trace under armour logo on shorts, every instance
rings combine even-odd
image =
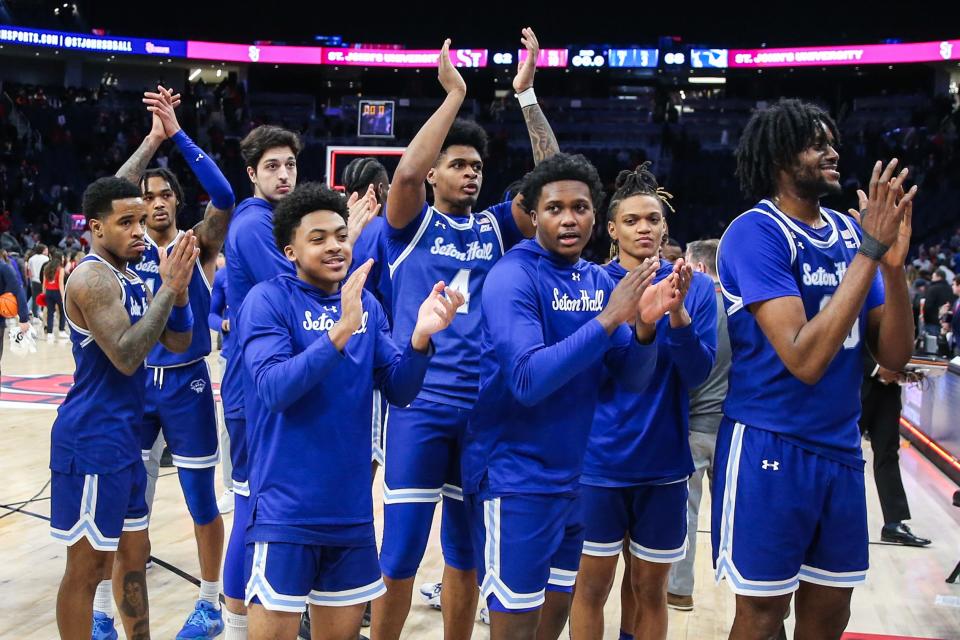
[[[762,462],[762,470],[772,469],[774,471],[778,471],[780,462],[775,460],[771,461],[764,459]]]
[[[190,383],[190,389],[194,391],[195,393],[200,394],[205,390],[206,386],[206,382],[201,379],[196,379]]]

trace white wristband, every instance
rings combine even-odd
[[[531,87],[514,96],[518,99],[521,108],[523,108],[537,104],[537,98],[533,87]]]

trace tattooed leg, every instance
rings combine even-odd
[[[57,596],[56,615],[60,637],[65,640],[90,640],[92,629],[93,604],[96,588],[102,577],[110,553],[94,550],[85,536],[68,548],[66,567]]]
[[[147,530],[126,532],[121,535],[119,547],[114,562],[113,583],[114,595],[128,640],[149,640],[149,610],[145,568],[146,562],[149,556],[150,546]]]

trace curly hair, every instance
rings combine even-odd
[[[829,114],[818,106],[795,99],[782,99],[776,103],[753,113],[743,131],[736,152],[736,172],[743,194],[748,197],[761,198],[772,196],[776,188],[777,171],[795,166],[798,154],[820,141],[825,126],[834,139],[834,145],[839,144],[839,134],[836,124]]]
[[[113,201],[130,198],[138,198],[142,196],[139,186],[127,180],[113,176],[100,178],[89,185],[84,192],[82,199],[82,211],[87,220],[101,219],[113,212]]]
[[[602,205],[604,197],[603,186],[596,169],[583,154],[574,154],[557,153],[537,164],[535,168],[526,175],[520,187],[520,192],[524,207],[531,212],[536,209],[544,186],[550,183],[567,180],[578,181],[587,185],[590,191],[592,202],[595,210],[599,210]]]
[[[443,155],[450,146],[459,145],[471,147],[475,149],[483,159],[486,155],[487,151],[488,137],[486,131],[474,121],[458,118],[453,123],[442,144],[440,153],[438,158]]]
[[[299,226],[303,217],[317,211],[330,211],[339,215],[346,221],[348,217],[348,211],[346,199],[339,193],[318,182],[307,182],[298,186],[278,203],[274,211],[273,219],[274,237],[278,249],[282,252],[291,241],[296,230]]]

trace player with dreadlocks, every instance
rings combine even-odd
[[[914,328],[903,270],[911,235],[912,202],[918,188],[903,192],[907,169],[895,174],[896,158],[883,168],[879,161],[874,165],[867,195],[860,192],[861,221],[820,206],[820,198],[841,193],[837,127],[825,110],[797,100],[783,100],[751,115],[737,150],[737,171],[744,193],[761,200],[731,223],[720,242],[718,264],[732,350],[730,384],[717,441],[712,528],[714,562],[718,579],[726,578],[738,599],[731,639],[768,638],[777,632],[795,591],[796,638],[840,639],[848,621],[852,587],[863,583],[869,561],[863,465],[857,421],[860,413],[861,351],[866,346],[883,367],[900,371],[911,357]]]
[[[656,319],[657,365],[649,382],[639,394],[625,387],[617,377],[607,377],[595,412],[580,482],[586,532],[571,616],[573,640],[600,640],[603,636],[603,608],[615,575],[618,559],[628,535],[630,552],[624,577],[627,603],[622,612],[621,638],[665,639],[667,631],[666,584],[671,564],[685,557],[687,481],[694,468],[688,437],[689,391],[707,379],[716,353],[716,304],[712,281],[678,258],[674,263],[657,257],[666,231],[666,209],[673,210],[670,193],[662,189],[646,163],[633,170],[620,172],[607,214],[607,227],[617,254],[604,268],[616,283],[646,261],[658,261],[656,275],[646,295],[664,298],[666,314]]]

